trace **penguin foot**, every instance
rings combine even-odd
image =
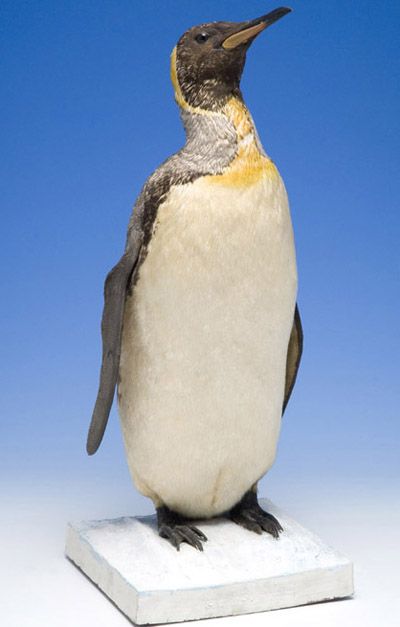
[[[278,520],[272,515],[263,510],[258,503],[256,493],[251,490],[246,493],[238,504],[233,507],[228,513],[230,519],[237,524],[260,535],[264,531],[270,534],[275,538],[279,538],[280,533],[283,529]]]
[[[158,530],[160,537],[167,539],[179,552],[180,548],[180,544],[186,542],[198,550],[203,551],[203,547],[202,542],[207,541],[207,538],[203,532],[193,525],[185,524],[185,519],[165,506],[157,508]]]

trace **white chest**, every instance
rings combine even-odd
[[[142,492],[188,515],[215,515],[235,503],[246,490],[266,472],[273,462],[279,431],[285,375],[286,352],[294,313],[297,279],[292,229],[285,190],[278,175],[245,187],[216,184],[206,178],[173,189],[159,210],[155,230],[132,297],[127,301],[121,357],[120,410],[129,465],[136,484]]]

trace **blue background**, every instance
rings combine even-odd
[[[71,503],[81,502],[80,517],[94,517],[100,510],[106,514],[152,511],[152,505],[131,488],[115,409],[99,454],[89,459],[85,453],[86,434],[96,394],[101,351],[100,326],[103,278],[122,253],[130,210],[146,177],[169,155],[182,145],[184,138],[169,79],[169,53],[186,27],[206,21],[251,19],[278,6],[270,1],[137,2],[127,1],[31,2],[3,0],[1,7],[2,141],[1,346],[1,478],[10,493],[59,492]],[[319,491],[315,499],[322,504],[335,494],[344,499],[372,498],[395,487],[399,473],[399,332],[399,65],[397,40],[400,2],[293,1],[294,11],[258,38],[249,53],[241,87],[265,148],[277,164],[288,188],[296,237],[300,283],[299,300],[305,334],[305,350],[297,385],[285,417],[277,460],[260,491],[282,502]],[[101,506],[92,494],[101,493]]]

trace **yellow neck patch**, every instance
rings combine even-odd
[[[245,187],[254,185],[263,179],[278,179],[279,175],[277,168],[271,159],[260,154],[257,147],[254,143],[244,148],[240,147],[235,158],[222,174],[206,176],[209,183],[220,184],[232,187]]]
[[[223,185],[240,187],[253,185],[263,178],[271,179],[280,177],[277,169],[273,162],[267,157],[260,153],[255,138],[255,129],[249,113],[243,102],[233,96],[218,114],[223,114],[233,125],[237,133],[238,145],[237,155],[223,173],[218,175],[210,175],[206,177],[209,182]],[[183,109],[197,114],[213,116],[215,112],[192,106],[187,103],[182,93],[177,76],[176,57],[176,46],[171,53],[171,79],[174,89],[176,102]]]
[[[171,54],[170,75],[173,86],[174,87],[175,97],[177,104],[183,108],[186,108],[187,104],[183,97],[179,84],[177,74],[176,61],[176,57],[177,51],[175,46]]]
[[[210,182],[222,185],[243,187],[250,186],[258,182],[263,178],[271,179],[280,177],[278,171],[272,160],[261,153],[257,145],[255,137],[256,132],[249,113],[243,102],[233,97],[228,101],[223,110],[223,112],[234,126],[237,134],[238,142],[238,151],[235,158],[222,174],[208,177]]]

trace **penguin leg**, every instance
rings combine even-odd
[[[188,523],[189,521],[177,513],[171,510],[167,506],[163,505],[156,508],[158,526],[158,530],[160,537],[165,538],[179,551],[181,542],[186,542],[198,550],[203,551],[202,541],[207,541],[206,535],[196,527]]]
[[[258,503],[257,494],[254,486],[252,489],[245,493],[241,500],[232,508],[227,512],[227,516],[235,523],[247,529],[260,534],[264,531],[271,534],[274,538],[278,538],[283,529],[278,520],[272,515],[264,511]]]

